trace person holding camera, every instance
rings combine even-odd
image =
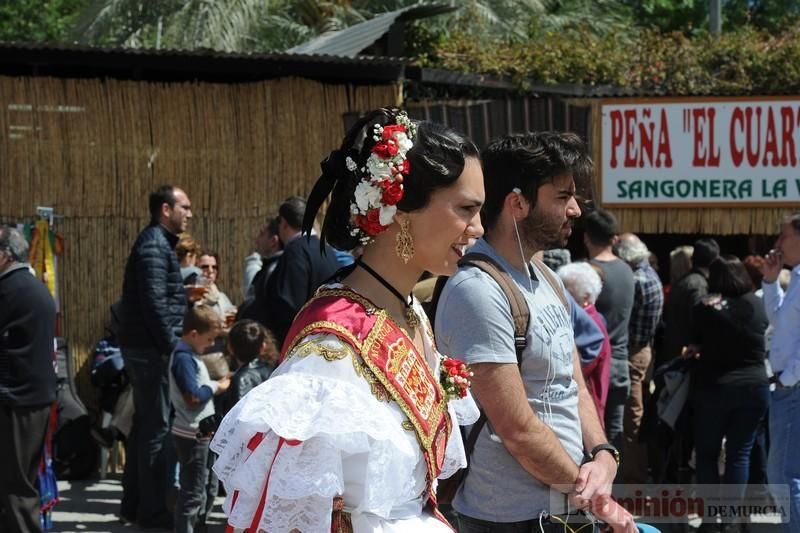
[[[183,321],[183,335],[171,356],[169,367],[169,396],[175,412],[172,428],[180,469],[180,487],[174,513],[174,525],[176,533],[192,533],[196,526],[203,525],[214,498],[209,501],[206,495],[206,482],[209,476],[209,444],[213,431],[201,429],[201,421],[215,415],[213,396],[224,393],[230,385],[230,378],[226,376],[216,382],[211,379],[207,369],[199,357],[214,341],[220,330],[220,317],[211,307],[203,305],[188,308]]]

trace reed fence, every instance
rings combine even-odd
[[[220,286],[235,302],[239,302],[243,258],[252,251],[254,235],[283,199],[293,194],[306,195],[319,174],[319,161],[340,142],[345,128],[345,116],[382,106],[401,104],[401,87],[397,84],[369,86],[336,85],[295,78],[236,84],[188,83],[161,83],[96,79],[70,79],[39,77],[0,77],[0,220],[7,223],[31,220],[37,205],[52,206],[64,219],[57,219],[57,229],[65,238],[65,252],[59,260],[59,272],[62,332],[72,345],[80,393],[92,404],[93,392],[88,381],[88,358],[95,342],[102,336],[109,306],[120,297],[124,267],[131,245],[148,220],[147,196],[160,185],[167,182],[187,190],[195,212],[189,230],[200,243],[220,253]]]

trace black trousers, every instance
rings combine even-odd
[[[0,470],[2,477],[0,486],[0,531],[12,533],[40,532],[40,497],[36,484],[50,412],[50,404],[42,406],[26,407],[18,406],[0,405]]]

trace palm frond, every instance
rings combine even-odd
[[[190,0],[171,17],[164,36],[169,45],[184,49],[208,48],[227,52],[241,50],[252,35],[262,13],[263,0]]]

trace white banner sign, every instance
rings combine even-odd
[[[800,202],[800,98],[778,100],[687,100],[679,102],[618,103],[602,105],[601,199],[604,205],[631,206],[750,204],[778,205]]]

